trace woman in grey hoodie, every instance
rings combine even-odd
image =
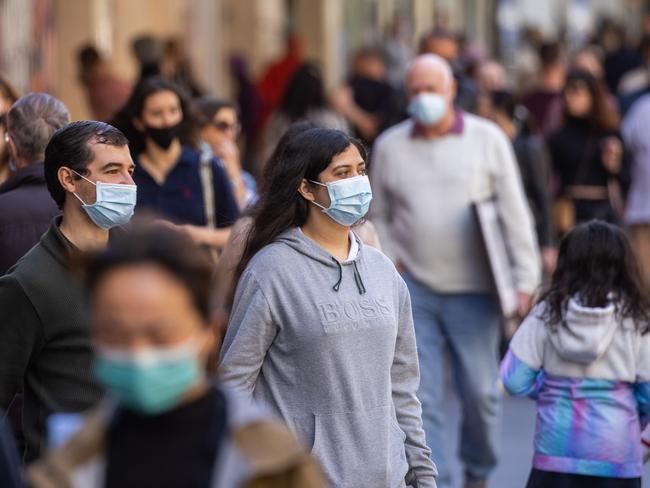
[[[340,131],[316,128],[301,132],[288,142],[267,176],[237,272],[240,277],[221,354],[221,378],[279,414],[320,462],[332,487],[366,488],[435,487],[436,470],[425,442],[420,404],[415,394],[420,380],[408,289],[390,261],[378,251],[365,245],[349,228],[365,217],[372,195],[365,171],[365,150],[361,144]]]
[[[558,265],[549,290],[516,333],[501,367],[501,377],[505,387],[511,394],[532,396],[537,402],[537,425],[533,466],[527,488],[557,487],[562,488],[632,488],[641,486],[642,464],[641,428],[650,421],[650,363],[649,304],[642,287],[633,254],[622,230],[602,221],[594,221],[575,227],[560,245]]]

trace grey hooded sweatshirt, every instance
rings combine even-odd
[[[254,256],[240,279],[221,355],[221,378],[271,409],[284,420],[319,461],[332,487],[399,488],[407,484],[420,488],[435,487],[436,468],[431,460],[421,422],[421,406],[415,394],[420,380],[409,294],[405,285],[389,259],[375,249],[366,246],[355,236],[359,249],[355,259],[342,264],[295,227],[284,233]]]

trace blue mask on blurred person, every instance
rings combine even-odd
[[[157,415],[170,410],[179,405],[186,393],[203,379],[205,373],[199,363],[197,356],[198,347],[192,338],[183,344],[169,348],[151,349],[133,351],[129,349],[99,348],[93,366],[94,375],[108,391],[117,397],[121,404],[134,411],[147,415]]]
[[[447,110],[447,101],[442,95],[435,93],[421,93],[414,98],[408,105],[408,114],[419,123],[425,126],[431,126],[435,125],[442,120]]]
[[[347,227],[351,226],[360,220],[367,214],[372,198],[372,193],[369,178],[365,175],[348,178],[324,184],[316,181],[311,182],[327,188],[330,199],[330,206],[327,208],[312,200],[312,202],[323,210],[328,216],[341,225]]]
[[[91,220],[99,227],[106,230],[119,226],[127,224],[131,219],[133,215],[137,199],[137,186],[125,184],[111,184],[99,182],[93,182],[87,178],[73,170],[70,170],[96,187],[96,201],[92,204],[87,204],[74,192],[73,195],[82,202],[82,207],[86,212]]]

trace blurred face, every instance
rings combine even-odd
[[[224,143],[229,142],[235,143],[240,130],[238,118],[235,109],[228,107],[224,107],[217,112],[210,123],[202,129],[202,137],[212,147],[213,151],[218,152],[218,148]]]
[[[214,344],[214,336],[194,304],[190,294],[184,284],[158,265],[144,263],[135,265],[125,265],[108,272],[99,282],[92,299],[93,342],[98,347],[136,351],[150,350],[169,348],[186,343],[194,338],[199,346],[197,353],[203,365]]]
[[[583,51],[578,53],[574,59],[574,64],[573,62],[575,68],[582,69],[588,72],[598,79],[601,79],[604,75],[602,66],[598,58],[592,53],[588,51]]]
[[[386,76],[386,69],[383,60],[375,56],[369,56],[361,56],[356,62],[355,71],[357,75],[373,80],[380,81],[384,80]]]
[[[587,86],[585,82],[581,81],[572,81],[566,86],[564,96],[568,113],[572,116],[582,118],[587,117],[592,109],[593,101]]]
[[[407,91],[409,99],[411,100],[421,93],[434,93],[442,95],[451,104],[455,95],[455,87],[453,79],[449,71],[445,70],[443,66],[434,63],[423,61],[415,61],[407,77]]]
[[[151,94],[147,98],[144,104],[141,116],[138,120],[134,121],[137,129],[143,131],[145,126],[157,129],[173,127],[181,123],[183,119],[183,115],[179,97],[172,91],[165,90]]]
[[[458,56],[458,43],[453,39],[441,37],[439,38],[435,38],[429,39],[426,43],[425,49],[426,53],[435,54],[439,55],[448,62],[454,61]]]
[[[482,90],[489,91],[502,90],[506,84],[506,75],[503,66],[496,62],[492,61],[488,61],[481,64],[478,71],[478,85]]]

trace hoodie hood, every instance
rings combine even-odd
[[[364,246],[360,238],[350,231],[351,238],[355,239],[358,247],[358,251],[356,257],[350,261],[340,262],[313,240],[305,235],[300,228],[296,227],[283,232],[276,238],[276,242],[285,244],[304,256],[317,262],[328,268],[332,268],[333,272],[332,289],[337,292],[343,279],[343,267],[351,266],[353,270],[353,276],[360,294],[366,294],[365,286],[361,277],[357,263],[361,258]]]
[[[616,319],[616,305],[611,301],[606,307],[598,308],[593,308],[582,306],[576,298],[570,298],[565,318],[565,323],[558,326],[556,330],[550,335],[550,340],[560,356],[567,360],[583,364],[589,364],[600,358],[610,346],[619,324]]]

